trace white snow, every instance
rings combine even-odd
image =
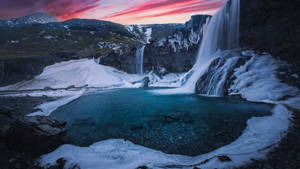
[[[149,81],[150,79],[149,86],[152,87],[180,87],[181,85],[181,79],[184,75],[184,73],[178,73],[180,74],[172,73],[166,74],[166,75],[160,78],[155,74],[151,72],[145,76],[149,77]]]
[[[299,77],[299,75],[295,74],[290,75],[294,78],[298,79]]]
[[[152,37],[151,38],[152,32],[152,28],[146,28],[145,37],[146,35],[146,43],[150,43],[150,41]]]
[[[31,80],[0,88],[0,90],[22,90],[39,89],[43,89],[47,87],[56,88],[66,88],[71,86],[78,87],[114,87],[112,86],[119,87],[130,87],[130,82],[136,81],[141,79],[141,77],[137,75],[133,75],[118,71],[118,70],[111,67],[100,65],[94,62],[93,59],[83,59],[79,60],[75,60],[64,62],[57,63],[53,65],[46,67],[42,73]]]
[[[66,96],[60,99],[53,101],[44,103],[35,107],[35,109],[39,109],[39,111],[34,112],[27,115],[28,116],[48,116],[59,107],[63,105],[67,104],[76,99],[80,97],[84,92],[85,91],[81,91],[73,95]]]
[[[279,67],[280,66],[286,64],[274,59],[269,55],[267,54],[259,56],[254,53],[250,53],[252,57],[246,64],[235,70],[234,75],[236,78],[230,88],[232,92],[231,94],[241,94],[243,98],[245,98],[250,101],[276,102],[286,96],[294,97],[299,94],[299,89],[296,88],[283,83],[277,78],[276,73]]]
[[[52,39],[56,39],[55,38],[54,36],[44,36],[44,39],[50,39],[48,40]]]

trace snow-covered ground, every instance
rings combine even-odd
[[[129,74],[119,71],[111,67],[100,65],[96,63],[91,59],[82,59],[80,60],[75,60],[57,63],[53,65],[46,67],[42,73],[31,80],[0,88],[0,90],[24,90],[43,89],[48,87],[55,88],[67,88],[71,86],[76,87],[110,87],[114,86],[125,87],[132,87],[131,82],[137,81],[143,78],[137,75]]]

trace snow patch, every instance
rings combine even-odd
[[[47,102],[35,107],[35,109],[39,109],[40,110],[33,113],[28,114],[27,116],[48,116],[59,107],[63,105],[67,104],[76,99],[80,97],[82,93],[78,93],[77,95],[71,96],[67,96],[65,97],[51,102]]]

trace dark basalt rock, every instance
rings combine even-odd
[[[223,156],[218,156],[219,161],[223,162],[227,162],[232,161],[228,156],[222,155]]]
[[[194,121],[191,117],[188,112],[185,112],[180,111],[170,114],[164,115],[163,118],[164,123],[168,123],[167,124],[175,122],[179,122],[186,123],[186,124],[193,123]]]
[[[293,65],[293,72],[299,74],[300,74],[300,59],[299,55],[300,51],[300,22],[299,18],[300,14],[300,0],[288,0],[284,1],[280,0],[241,0],[240,29],[240,45],[243,47],[249,47],[257,50],[264,51],[270,53],[275,57],[287,62]],[[300,87],[300,83],[299,80],[295,81],[290,80],[289,83],[296,86]]]
[[[63,144],[62,138],[65,134],[64,128],[67,123],[58,121],[50,117],[26,117],[21,113],[16,111],[12,108],[8,107],[0,106],[0,144],[1,142],[0,151],[0,168],[35,168],[36,165],[33,159],[38,157],[43,154],[48,153],[56,149],[59,145]]]
[[[132,131],[137,130],[141,130],[145,127],[142,125],[135,125],[130,128]]]
[[[134,47],[130,47],[132,48],[125,48],[123,49],[123,53],[119,54],[120,53],[111,52],[107,55],[101,58],[101,64],[114,67],[114,68],[130,73],[136,73],[136,66],[135,68],[136,58],[135,54],[136,52],[136,48]]]

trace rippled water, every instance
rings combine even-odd
[[[262,116],[270,114],[271,106],[266,104],[260,104],[226,98],[222,98],[204,97],[196,95],[158,95],[143,89],[119,89],[94,93],[81,97],[73,102],[58,109],[52,115],[59,119],[67,121],[67,134],[65,138],[70,143],[82,146],[86,146],[98,141],[114,138],[122,138],[133,142],[140,145],[173,154],[196,155],[208,152],[225,145],[235,140],[242,132],[245,129],[247,120],[254,116]]]

